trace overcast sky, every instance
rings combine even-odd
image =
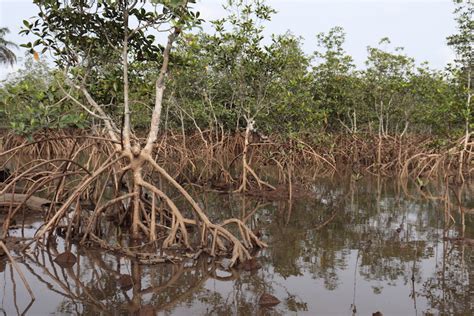
[[[456,31],[452,12],[454,8],[452,0],[270,0],[266,2],[279,11],[268,24],[266,34],[281,34],[287,31],[304,38],[304,51],[310,53],[316,49],[315,34],[322,32],[327,32],[332,26],[342,26],[347,34],[345,47],[348,53],[353,56],[357,66],[362,67],[367,54],[367,46],[376,46],[381,37],[390,37],[393,46],[404,46],[406,54],[415,58],[417,62],[428,61],[433,68],[442,69],[454,56],[450,48],[446,46],[446,37]],[[37,11],[31,0],[0,0],[0,26],[9,28],[11,32],[6,38],[19,44],[24,43],[27,39],[18,35],[23,20],[35,15]],[[198,0],[197,8],[204,19],[213,19],[221,17],[226,13],[221,6],[224,0]],[[0,80],[13,68],[0,66]],[[24,49],[16,51],[19,57],[24,56]]]

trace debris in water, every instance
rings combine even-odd
[[[122,274],[119,278],[118,280],[118,284],[121,289],[126,291],[130,290],[133,286],[133,281],[131,276],[126,274]]]
[[[65,251],[57,256],[54,260],[57,264],[63,268],[69,268],[73,267],[77,260],[76,256],[71,252],[69,251]]]
[[[260,269],[262,266],[260,262],[259,262],[254,258],[250,259],[249,259],[242,262],[240,266],[241,266],[243,270],[248,271],[254,271]]]
[[[265,307],[272,307],[278,305],[280,302],[280,300],[271,294],[265,293],[263,294],[262,294],[259,300],[259,305]]]

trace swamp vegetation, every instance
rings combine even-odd
[[[4,126],[1,142],[0,233],[0,270],[4,276],[3,313],[25,312],[94,314],[98,313],[253,314],[304,312],[368,314],[372,312],[466,314],[471,310],[474,279],[472,174],[474,147],[472,96],[473,36],[473,4],[469,1],[455,1],[458,32],[446,39],[458,58],[443,71],[418,63],[384,37],[378,47],[369,47],[365,69],[358,69],[343,48],[346,33],[339,26],[317,35],[318,46],[312,55],[303,53],[301,39],[289,33],[264,38],[264,25],[276,12],[263,1],[226,0],[227,17],[211,22],[212,31],[206,32],[200,27],[204,22],[190,0],[50,1],[33,0],[39,11],[37,16],[23,22],[23,33],[35,39],[23,45],[34,57],[0,86],[1,119]],[[21,305],[17,295],[31,295],[31,304]],[[20,277],[27,292],[20,290],[15,274]],[[56,63],[52,67],[42,60],[49,58]]]

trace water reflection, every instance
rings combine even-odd
[[[321,181],[310,187],[311,196],[287,201],[270,202],[253,198],[213,194],[201,194],[201,202],[210,212],[210,216],[215,219],[232,216],[246,219],[252,229],[259,231],[269,247],[257,254],[258,264],[245,265],[226,272],[219,263],[203,256],[200,260],[150,266],[140,265],[132,260],[94,249],[72,249],[79,261],[70,268],[61,267],[53,260],[63,249],[60,242],[48,252],[38,250],[28,253],[21,261],[21,266],[31,285],[37,299],[28,307],[28,296],[8,262],[0,261],[1,310],[5,314],[20,314],[26,309],[33,314],[90,314],[187,315],[191,314],[208,315],[270,315],[303,314],[366,315],[379,311],[385,314],[409,315],[436,314],[466,315],[474,309],[474,254],[473,250],[474,226],[470,208],[473,204],[473,184],[457,187],[431,184],[421,188],[414,183],[400,183],[379,178],[365,178],[359,181],[341,179]],[[282,302],[271,309],[259,306],[259,299],[264,292],[276,297]]]

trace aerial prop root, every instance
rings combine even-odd
[[[185,245],[189,243],[187,239],[186,224],[194,223],[201,226],[201,247],[207,247],[210,241],[211,247],[211,255],[216,256],[216,246],[222,250],[226,250],[224,243],[226,241],[232,243],[232,266],[239,260],[243,261],[252,257],[247,250],[255,246],[265,248],[266,244],[260,241],[243,222],[237,219],[230,219],[219,225],[212,223],[196,201],[191,197],[187,191],[150,157],[145,155],[145,160],[164,178],[176,189],[177,189],[191,206],[196,216],[196,221],[188,220],[184,218],[176,206],[163,192],[152,185],[143,181],[139,184],[152,191],[160,197],[163,198],[175,216],[176,225],[172,229],[164,243],[166,247],[176,240],[176,234],[179,229],[182,233]],[[241,233],[242,242],[223,226],[236,222]]]
[[[146,181],[134,170],[132,179],[134,183],[133,189],[129,192],[118,196],[104,203],[98,203],[91,212],[81,212],[80,201],[81,197],[103,174],[117,169],[117,164],[121,164],[121,160],[129,158],[125,153],[117,152],[117,155],[110,155],[94,172],[85,174],[78,185],[56,211],[37,232],[34,239],[36,241],[48,234],[52,233],[60,224],[63,219],[69,218],[70,224],[76,218],[79,226],[84,223],[82,230],[77,227],[75,233],[82,231],[81,244],[88,240],[96,241],[97,233],[96,227],[103,212],[115,204],[127,200],[140,200],[142,196],[141,192],[146,191],[152,193],[152,215],[142,212],[137,224],[144,232],[149,234],[151,241],[156,241],[154,234],[156,227],[167,227],[167,235],[162,244],[163,248],[168,248],[176,244],[180,244],[192,251],[188,228],[190,225],[199,227],[196,231],[200,233],[200,242],[199,249],[206,250],[212,256],[221,255],[232,251],[231,265],[251,258],[249,250],[254,247],[266,247],[244,223],[237,219],[229,219],[220,224],[212,223],[196,201],[191,197],[187,191],[146,153],[140,153],[138,157],[131,158],[126,166],[118,169],[122,171],[136,168],[137,164],[133,159],[139,159],[142,163],[138,164],[141,171],[143,164],[148,164],[179,192],[192,207],[193,219],[187,219],[167,194],[154,185]],[[164,221],[157,222],[155,200],[160,200],[166,204],[168,211]],[[240,234],[240,239],[226,228],[231,224],[235,224]],[[164,210],[158,210],[159,215]],[[140,207],[144,210],[143,202]]]
[[[113,159],[113,156],[109,157],[92,175],[84,179],[58,210],[55,214],[37,233],[35,237],[36,241],[37,240],[42,237],[48,232],[55,229],[61,219],[64,218],[71,205],[80,198],[81,194],[87,189],[92,182],[116,163],[124,157],[121,155]],[[73,210],[75,212],[79,211],[77,208]]]

